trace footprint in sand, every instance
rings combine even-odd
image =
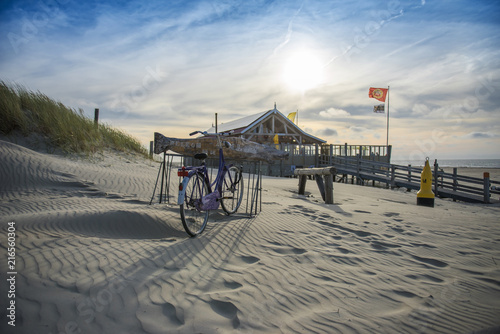
[[[341,253],[346,254],[350,253],[350,251],[346,249],[341,247],[337,247],[337,248]]]
[[[253,256],[240,256],[240,258],[244,263],[248,264],[252,264],[257,262],[261,259]]]
[[[224,283],[223,283],[226,288],[233,290],[235,290],[243,286],[239,283],[234,281],[224,281]]]
[[[248,255],[233,255],[235,256],[231,256],[228,262],[229,265],[232,266],[239,268],[243,268],[253,264],[258,263],[261,259],[257,257]]]
[[[230,320],[232,325],[235,329],[239,327],[240,325],[240,321],[238,318],[237,314],[239,310],[233,303],[229,302],[212,299],[209,303],[209,304],[213,311],[222,316]]]
[[[377,250],[382,251],[386,250],[389,248],[400,248],[401,246],[396,244],[392,244],[379,241],[372,241],[371,244],[372,247]]]
[[[431,266],[443,268],[448,266],[448,263],[438,260],[437,259],[420,257],[415,255],[412,255],[412,257],[416,260],[421,262],[425,265],[431,265]]]
[[[407,275],[406,277],[410,278],[411,279],[425,282],[442,283],[443,281],[443,280],[435,276],[424,274],[420,274],[422,275]]]
[[[409,291],[397,290],[395,290],[391,291],[398,295],[407,298],[412,298],[419,297],[419,296]]]
[[[276,253],[280,254],[281,255],[293,255],[291,254],[299,255],[303,254],[308,251],[307,250],[302,248],[285,246],[282,246],[278,247],[267,247]]]
[[[396,232],[401,233],[403,233],[405,230],[403,228],[397,227],[389,227]]]
[[[178,313],[178,309],[172,304],[167,302],[161,305],[162,309],[162,313],[173,323],[176,325],[182,325],[185,323],[184,320],[184,316],[182,311]]]

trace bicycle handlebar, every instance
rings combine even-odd
[[[207,132],[205,131],[195,131],[191,133],[188,135],[192,136],[199,133],[202,134],[207,135]]]

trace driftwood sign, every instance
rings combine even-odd
[[[288,152],[278,150],[273,147],[260,144],[242,138],[234,137],[224,137],[223,141],[231,143],[230,147],[223,146],[223,151],[225,159],[232,160],[240,160],[265,161],[270,163],[276,160],[286,159],[288,156]],[[209,158],[217,158],[219,151],[218,141],[216,137],[212,136],[208,136],[191,139],[182,139],[166,137],[159,133],[155,132],[154,153],[159,154],[169,150],[184,155],[193,155],[197,153],[206,153]]]

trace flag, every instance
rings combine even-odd
[[[293,113],[289,113],[287,117],[290,120],[295,123],[295,120],[297,112],[291,112]]]
[[[374,98],[380,101],[385,102],[386,97],[388,90],[389,89],[381,88],[376,88],[370,87],[369,92],[369,98]]]
[[[378,104],[380,105],[375,105],[373,111],[375,113],[385,113],[385,105],[383,104]]]
[[[275,146],[276,144],[276,149],[279,149],[279,136],[276,134],[273,139]]]

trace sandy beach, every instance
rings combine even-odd
[[[241,213],[228,217],[218,211],[212,213],[206,231],[198,238],[189,238],[182,228],[178,206],[173,204],[149,204],[158,172],[158,163],[122,153],[115,153],[90,159],[74,158],[37,152],[7,141],[0,141],[1,284],[0,333],[403,333],[472,333],[500,327],[500,204],[472,204],[436,198],[434,208],[416,206],[416,194],[402,189],[393,190],[347,184],[334,183],[334,204],[324,204],[314,182],[307,183],[307,196],[298,196],[298,179],[263,177],[262,212],[253,218]],[[8,248],[14,248],[15,263],[8,262]],[[15,233],[15,244],[8,244],[8,232]],[[498,177],[498,170],[492,170],[492,180]]]

